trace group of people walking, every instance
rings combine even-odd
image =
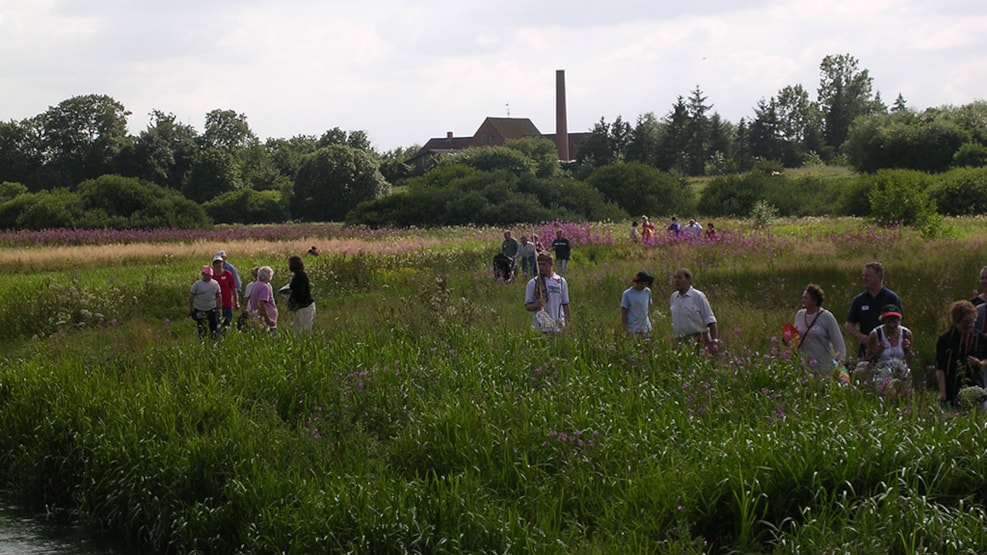
[[[844,324],[845,331],[857,341],[857,364],[855,368],[863,380],[882,382],[893,379],[912,380],[909,369],[915,356],[913,331],[903,325],[903,304],[898,294],[884,286],[884,268],[877,261],[866,264],[861,275],[865,290],[854,298]],[[958,394],[965,386],[984,387],[987,364],[987,342],[984,335],[985,313],[987,306],[979,295],[971,301],[962,300],[952,303],[948,314],[950,327],[937,338],[935,356],[935,374],[939,401],[956,406]],[[815,372],[826,373],[826,366],[840,367],[845,364],[846,354],[842,336],[831,313],[822,309],[822,289],[810,283],[803,297],[803,308],[796,316],[796,327],[801,338],[797,345],[807,366]],[[981,282],[987,281],[987,266],[981,272]],[[820,325],[814,325],[821,318]]]
[[[277,334],[279,313],[275,292],[271,284],[275,272],[269,265],[251,268],[253,280],[244,289],[236,267],[228,261],[225,251],[218,251],[213,258],[212,264],[201,266],[200,278],[193,283],[189,291],[188,316],[197,321],[197,331],[200,339],[209,336],[217,338],[234,325],[234,310],[243,310],[237,321],[237,327],[241,329],[260,327],[272,334]],[[291,282],[277,291],[287,301],[288,309],[294,314],[293,329],[297,333],[311,330],[315,315],[315,305],[303,260],[298,256],[291,256],[288,260],[288,267],[293,275]]]
[[[684,226],[680,224],[677,218],[673,216],[670,223],[665,229],[670,235],[679,236],[683,236],[692,239],[696,239],[705,236],[706,239],[712,239],[716,238],[716,230],[714,224],[709,223],[705,231],[702,225],[695,219],[690,219],[689,223]],[[632,221],[631,227],[629,233],[629,238],[631,242],[637,242],[650,243],[654,238],[656,234],[656,227],[646,214],[641,217],[640,228],[637,221]]]
[[[894,379],[910,384],[910,365],[915,356],[913,332],[902,324],[903,305],[898,294],[884,286],[884,269],[879,261],[865,264],[862,275],[864,290],[853,299],[842,329],[833,313],[822,307],[826,296],[819,285],[810,283],[803,292],[800,310],[795,314],[792,335],[785,338],[807,370],[818,376],[849,375],[846,366],[848,360],[844,332],[857,341],[854,372],[858,380],[870,383],[887,383]],[[987,387],[987,337],[983,334],[987,319],[986,292],[972,300],[957,301],[950,306],[950,328],[940,335],[936,344],[936,383],[941,403],[955,405],[959,391],[966,386]],[[679,268],[670,278],[675,288],[668,301],[675,344],[690,346],[698,353],[716,354],[720,346],[716,317],[705,294],[692,286],[693,274],[688,268]],[[546,334],[560,333],[571,320],[568,284],[565,278],[554,272],[552,256],[545,252],[537,257],[538,272],[526,285],[524,300],[526,310],[533,312],[532,327]],[[644,270],[631,277],[631,285],[621,295],[620,311],[622,330],[649,340],[653,329],[650,316],[654,278]],[[987,266],[981,271],[981,284],[987,286]]]
[[[531,241],[524,233],[520,237],[520,241],[513,238],[511,230],[504,233],[500,251],[494,260],[494,277],[510,282],[519,270],[524,278],[537,274],[537,258],[540,254],[549,252],[540,241],[537,235],[532,235]],[[556,229],[556,236],[549,246],[559,264],[559,272],[566,273],[571,253],[571,242],[565,237],[562,229]]]

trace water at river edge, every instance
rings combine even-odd
[[[149,551],[143,551],[128,547],[112,536],[95,534],[81,527],[46,523],[41,515],[34,514],[2,503],[0,507],[0,555],[150,555]]]

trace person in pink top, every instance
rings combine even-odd
[[[268,266],[262,266],[258,271],[258,284],[251,288],[249,302],[254,309],[259,321],[263,322],[272,334],[276,334],[278,319],[278,311],[272,289],[269,285],[273,278],[274,272],[272,268]]]

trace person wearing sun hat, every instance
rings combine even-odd
[[[631,278],[632,285],[623,292],[621,298],[621,320],[624,331],[629,333],[641,335],[647,340],[650,336],[652,329],[649,313],[653,302],[651,288],[655,279],[645,271],[641,271]]]
[[[200,338],[204,337],[206,321],[208,324],[208,328],[215,338],[219,333],[219,308],[222,304],[221,290],[219,283],[212,279],[214,270],[208,265],[202,265],[200,272],[201,277],[191,285],[188,303],[188,316],[196,320]]]

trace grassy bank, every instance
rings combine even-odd
[[[886,263],[889,285],[902,295],[921,361],[928,364],[950,301],[970,297],[981,261],[979,226],[959,220],[957,238],[925,242],[909,231],[872,230],[855,221],[781,222],[774,233],[742,233],[744,222],[716,222],[729,232],[717,241],[665,243],[645,248],[623,243],[624,227],[567,230],[576,243],[569,274],[574,318],[564,337],[548,341],[531,332],[520,285],[493,282],[488,262],[499,243],[499,230],[438,231],[380,237],[355,251],[327,249],[307,260],[318,303],[315,335],[302,339],[233,333],[218,342],[198,343],[182,309],[201,257],[200,245],[173,245],[168,257],[135,254],[126,265],[46,263],[35,267],[26,251],[0,287],[8,302],[1,317],[11,324],[0,374],[0,472],[9,495],[120,533],[149,546],[174,552],[549,553],[716,553],[735,552],[972,553],[986,550],[983,415],[942,413],[917,367],[916,393],[892,397],[805,377],[776,341],[783,323],[791,320],[806,283],[817,282],[827,291],[826,305],[841,319],[859,287],[860,267],[873,258]],[[727,347],[721,359],[699,358],[670,348],[666,283],[655,284],[657,338],[645,345],[619,333],[619,296],[638,269],[663,277],[680,265],[693,268],[720,321]],[[289,278],[283,263],[298,245],[271,241],[254,250],[222,244],[242,270],[261,263],[276,267],[276,284]]]

